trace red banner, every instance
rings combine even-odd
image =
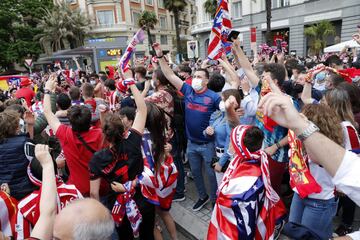
[[[256,42],[256,27],[252,27],[254,28],[251,28],[251,40],[250,38],[251,42]]]

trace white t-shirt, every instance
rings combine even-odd
[[[345,194],[359,206],[360,206],[360,158],[356,154],[349,151],[346,151],[342,162],[340,166],[332,180],[338,190],[339,190]]]
[[[316,193],[308,195],[308,198],[324,200],[326,200],[330,199],[334,197],[334,191],[335,187],[332,181],[331,177],[325,169],[317,164],[312,162],[313,161],[309,160],[309,166],[311,174],[317,182],[322,188],[322,190],[320,193]]]

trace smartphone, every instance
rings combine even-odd
[[[26,142],[24,146],[25,155],[33,158],[34,156],[35,158],[35,144],[28,142]]]
[[[229,42],[233,42],[233,39],[237,39],[240,33],[240,32],[235,30],[231,30],[231,31],[228,36],[227,41]]]
[[[214,66],[219,64],[219,61],[217,60],[209,60],[208,64],[211,66]]]

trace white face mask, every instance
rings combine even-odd
[[[91,80],[90,82],[93,86],[94,84],[95,86],[96,82],[95,80]]]
[[[155,82],[152,78],[150,83],[153,89],[155,89],[156,88],[155,83]]]
[[[230,157],[231,161],[234,157],[236,155],[234,153],[229,151],[229,150],[228,148],[227,153]]]
[[[193,78],[192,81],[192,85],[191,83],[192,88],[196,91],[201,91],[203,88],[202,83],[202,79],[197,78]]]
[[[219,109],[221,112],[225,112],[225,102],[224,101],[220,101],[219,105]]]

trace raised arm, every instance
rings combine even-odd
[[[51,104],[50,93],[54,93],[55,92],[56,84],[56,79],[55,75],[51,75],[47,82],[46,81],[44,92],[45,90],[44,101],[44,115],[49,125],[56,134],[56,132],[61,123],[60,122],[53,112],[52,113]]]
[[[314,100],[311,96],[311,94],[312,84],[307,82],[306,82],[305,81],[304,86],[301,96],[301,100],[302,100],[304,104],[311,104],[315,101]]]
[[[235,40],[233,43],[232,50],[236,61],[239,66],[240,64],[243,69],[250,82],[252,87],[256,87],[258,84],[260,80],[257,76],[251,65],[251,64],[248,59],[245,55],[240,46],[240,42],[239,40]]]
[[[159,64],[161,69],[165,76],[168,80],[175,88],[179,90],[181,89],[184,82],[178,77],[176,75],[173,71],[168,65],[164,58],[164,56],[161,48],[159,43],[155,43],[154,42],[153,47],[156,52],[157,57],[159,60]]]
[[[52,239],[52,232],[55,218],[56,210],[56,204],[57,190],[55,178],[55,174],[53,162],[51,156],[49,152],[49,147],[46,145],[35,145],[35,155],[42,167],[42,182],[40,202],[40,216],[31,234],[31,237],[41,239]]]
[[[225,71],[228,75],[229,79],[226,79],[230,84],[233,88],[238,89],[239,85],[240,85],[239,78],[235,70],[231,64],[228,61],[226,57],[226,55],[222,55],[220,59],[218,59],[219,62],[224,69]]]
[[[135,117],[132,128],[139,132],[141,135],[144,131],[144,129],[146,121],[147,113],[147,109],[144,98],[142,96],[140,92],[137,88],[135,84],[130,84],[130,89],[132,93],[137,107],[137,111]],[[133,80],[132,76],[131,71],[127,70],[124,74],[125,81],[131,79]]]

